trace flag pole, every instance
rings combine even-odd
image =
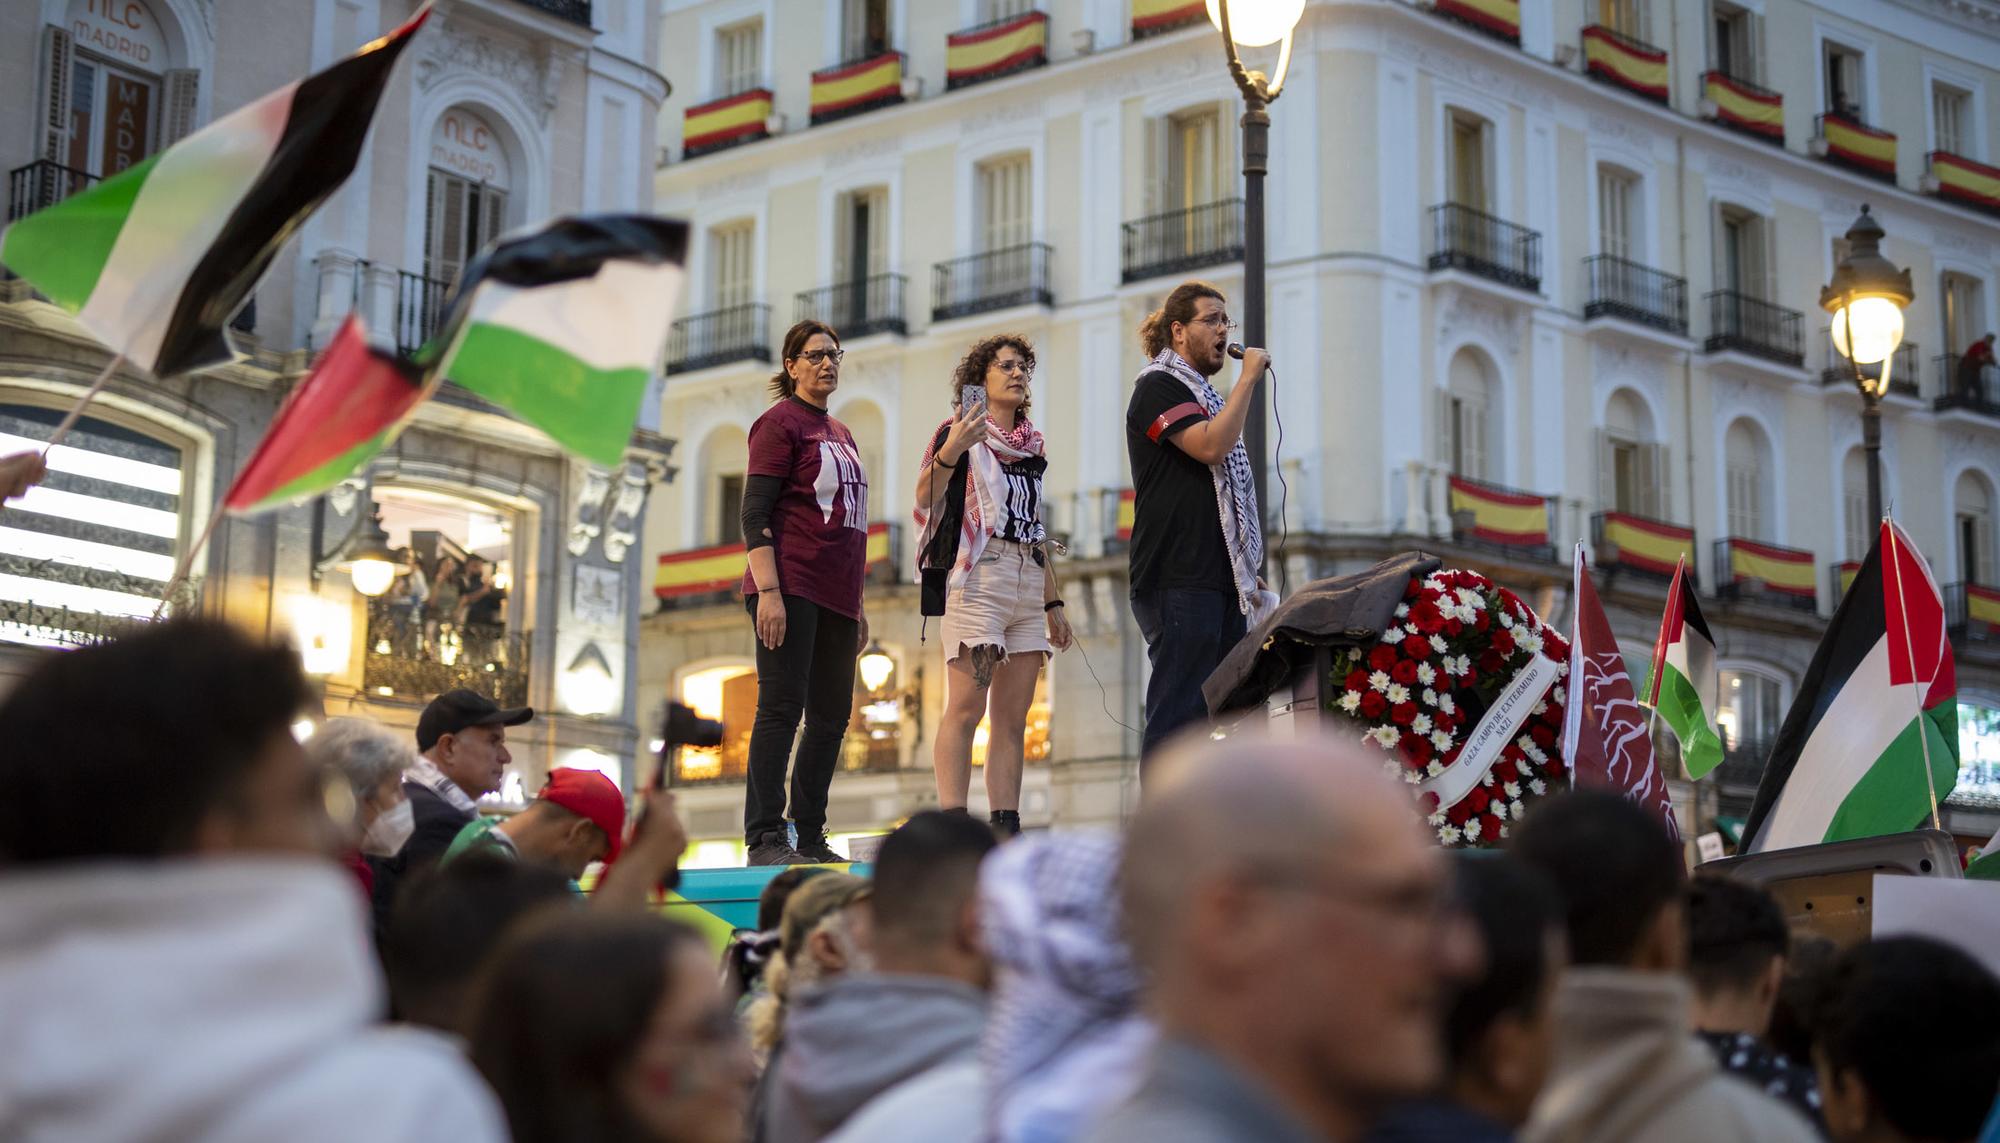
[[[1916,666],[1909,628],[1909,619],[1906,596],[1901,579],[1899,562],[1895,560],[1896,530],[1890,518],[1884,515],[1882,529],[1889,551],[1891,575],[1894,581],[1898,612],[1901,616],[1907,663],[1911,666],[1913,682],[1919,684],[1914,692],[1917,711],[1916,728],[1918,732],[1931,811],[1932,829],[1941,829],[1939,810],[1928,740],[1928,725],[1924,711],[1925,682],[1915,678]]]
[[[152,617],[153,621],[158,621],[169,605],[175,593],[188,578],[194,561],[206,545],[227,509],[227,499],[219,505],[193,543],[183,555],[177,566],[173,577],[168,583]]]
[[[44,462],[52,448],[61,444],[87,407],[106,386],[119,365],[125,360],[123,352],[115,353],[91,385],[72,406],[51,435],[43,452]]]

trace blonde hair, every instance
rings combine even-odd
[[[1226,297],[1218,288],[1204,281],[1190,280],[1179,285],[1169,294],[1161,307],[1148,315],[1139,326],[1142,349],[1147,358],[1153,358],[1172,345],[1172,326],[1176,323],[1188,323],[1193,321],[1199,299],[1209,298],[1226,303]]]

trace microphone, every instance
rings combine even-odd
[[[1241,360],[1244,355],[1244,349],[1242,345],[1235,343],[1228,343],[1226,350],[1227,355],[1232,359]]]

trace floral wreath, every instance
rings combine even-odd
[[[1480,716],[1536,654],[1556,661],[1555,679],[1479,783],[1453,805],[1441,806],[1436,791],[1423,791],[1421,807],[1443,846],[1490,845],[1507,836],[1508,826],[1567,772],[1561,749],[1569,643],[1511,591],[1470,570],[1441,570],[1421,579],[1413,577],[1394,613],[1396,621],[1372,647],[1346,649],[1335,656],[1332,675],[1338,689],[1330,705],[1366,727],[1362,738],[1394,756],[1384,763],[1388,772],[1412,785],[1422,785],[1455,765]]]

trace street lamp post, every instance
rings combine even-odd
[[[1294,30],[1303,13],[1303,0],[1206,0],[1209,18],[1222,34],[1230,73],[1243,97],[1245,108],[1241,121],[1244,188],[1244,243],[1243,334],[1245,345],[1266,347],[1265,310],[1265,178],[1268,168],[1270,118],[1267,108],[1281,93],[1291,57]],[[1243,435],[1262,523],[1271,520],[1267,491],[1266,408],[1265,389],[1261,386],[1253,392]],[[1276,43],[1281,47],[1273,76],[1245,66],[1237,47],[1261,47]]]
[[[1863,402],[1862,418],[1870,520],[1881,521],[1883,514],[1880,471],[1881,428],[1879,402],[1890,386],[1892,361],[1904,335],[1904,310],[1914,298],[1909,269],[1897,269],[1879,250],[1885,231],[1864,203],[1859,217],[1846,233],[1847,253],[1835,267],[1832,281],[1821,290],[1820,305],[1833,316],[1832,337],[1835,351],[1848,358],[1854,369],[1854,380]]]

